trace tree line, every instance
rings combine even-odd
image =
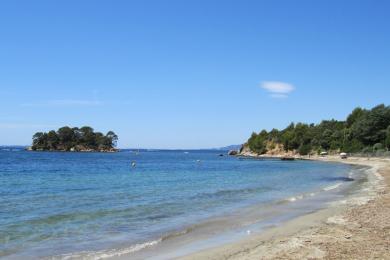
[[[56,131],[52,130],[48,132],[38,132],[33,135],[33,142],[31,148],[33,150],[50,150],[73,151],[110,151],[114,150],[117,144],[118,136],[112,131],[107,132],[105,135],[100,132],[95,132],[93,128],[88,126],[80,127],[82,128],[65,126],[60,128]]]
[[[387,151],[390,147],[390,106],[386,106],[382,104],[371,109],[355,108],[349,115],[345,121],[329,120],[324,120],[318,124],[292,123],[283,130],[273,129],[270,131],[263,130],[258,133],[252,133],[246,144],[250,150],[259,154],[263,154],[274,147],[277,144],[281,145],[285,151],[293,151],[302,155],[306,155],[312,153],[319,153],[324,151],[345,152],[350,153],[359,152],[368,153],[366,152]]]

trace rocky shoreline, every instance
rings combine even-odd
[[[25,149],[27,151],[36,151],[57,152],[81,152],[85,153],[90,152],[97,152],[108,153],[112,153],[119,152],[120,150],[116,148],[104,149],[92,149],[84,148],[80,149],[76,148],[71,148],[70,150],[60,149],[34,149],[30,146]]]

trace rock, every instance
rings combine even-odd
[[[238,151],[234,150],[230,150],[228,153],[228,155],[229,155],[233,156],[238,154]]]

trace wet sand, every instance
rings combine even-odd
[[[357,194],[335,203],[328,208],[297,218],[277,227],[268,229],[260,234],[249,235],[241,241],[209,249],[179,258],[182,259],[315,259],[390,259],[390,159],[349,158],[344,160],[329,156],[325,158],[318,157],[309,159],[328,161],[334,161],[352,164],[370,166],[368,177],[368,185]]]

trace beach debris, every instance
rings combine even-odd
[[[344,237],[347,239],[351,239],[352,237],[352,235],[350,234],[346,234]]]

